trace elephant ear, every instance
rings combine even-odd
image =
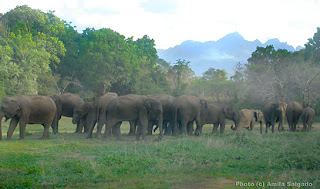
[[[200,103],[201,107],[208,108],[207,101],[206,100],[202,100],[201,98]]]
[[[147,112],[150,112],[152,107],[152,105],[150,101],[151,100],[146,99],[148,100],[145,100],[144,104],[145,108],[146,106]]]
[[[10,101],[10,105],[11,107],[15,112],[21,109],[19,101],[15,99],[11,99]]]
[[[91,109],[89,104],[87,103],[85,104],[84,105],[84,112],[88,113],[90,110]]]
[[[259,115],[260,117],[259,113],[260,115],[259,111],[255,110],[253,110],[254,118],[255,116],[255,121],[258,121],[259,119]]]

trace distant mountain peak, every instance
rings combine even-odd
[[[226,35],[222,38],[219,40],[245,40],[243,36],[238,32],[234,32]]]
[[[159,57],[169,62],[173,63],[179,59],[184,59],[190,62],[190,67],[195,71],[196,75],[200,76],[203,72],[207,71],[211,67],[218,69],[225,69],[229,74],[233,74],[235,65],[239,62],[243,64],[247,63],[247,60],[256,49],[258,45],[260,47],[265,47],[268,45],[273,45],[275,49],[285,49],[289,51],[296,51],[301,49],[302,47],[295,48],[285,42],[280,42],[278,38],[270,39],[266,42],[262,43],[258,40],[250,41],[246,40],[239,32],[233,32],[216,41],[201,42],[189,40],[184,42],[179,45],[170,48],[166,50],[158,49],[158,53]]]

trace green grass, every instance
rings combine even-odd
[[[24,141],[18,140],[19,128],[15,131],[12,141],[6,141],[5,133],[8,128],[8,123],[3,123],[4,140],[0,142],[0,188],[133,188],[233,188],[236,181],[247,182],[282,182],[313,183],[313,188],[319,188],[320,164],[320,124],[315,123],[312,133],[298,132],[294,133],[286,132],[260,135],[257,126],[254,132],[243,131],[242,142],[230,129],[229,124],[224,135],[217,134],[212,137],[211,132],[212,126],[207,124],[204,128],[204,134],[200,137],[165,137],[161,142],[156,142],[157,135],[149,136],[147,142],[136,142],[134,137],[126,136],[129,130],[128,122],[121,126],[124,141],[117,141],[114,137],[108,140],[100,139],[86,139],[86,134],[74,134],[75,125],[71,124],[71,119],[63,118],[60,123],[59,134],[55,135],[50,133],[50,140],[40,140],[44,128],[39,125],[28,125],[26,130],[27,134]]]

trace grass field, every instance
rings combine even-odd
[[[253,132],[244,131],[241,143],[228,124],[225,135],[218,134],[211,136],[212,125],[206,125],[202,137],[166,137],[160,142],[155,141],[157,135],[149,136],[147,142],[136,142],[134,137],[126,136],[129,130],[127,122],[120,127],[125,141],[117,141],[114,137],[108,140],[98,139],[86,139],[86,134],[74,134],[75,126],[71,124],[71,119],[63,118],[60,123],[59,134],[55,135],[50,133],[50,140],[40,140],[44,128],[39,125],[28,125],[26,131],[26,140],[18,140],[19,128],[15,131],[12,141],[5,141],[8,123],[3,123],[3,136],[4,140],[0,142],[0,188],[234,188],[237,182],[242,185],[263,184],[267,188],[273,184],[287,184],[291,183],[289,188],[297,188],[298,183],[311,183],[313,188],[320,188],[320,124],[315,123],[312,133],[295,132],[297,133],[286,132],[260,135],[258,129]]]

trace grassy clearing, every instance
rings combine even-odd
[[[147,142],[136,142],[134,137],[126,136],[130,128],[126,122],[121,128],[125,141],[118,141],[114,138],[108,140],[98,139],[86,139],[85,134],[74,134],[75,127],[67,117],[61,120],[58,136],[50,133],[50,140],[40,140],[43,130],[42,126],[36,125],[28,125],[26,139],[22,141],[18,140],[18,127],[13,135],[13,141],[0,141],[0,188],[51,188],[55,187],[74,188],[198,188],[233,188],[236,181],[247,182],[293,182],[302,183],[306,182],[313,183],[313,188],[319,188],[320,164],[320,124],[314,124],[314,131],[310,133],[297,132],[293,133],[286,132],[260,135],[257,128],[254,132],[244,132],[241,143],[237,136],[229,128],[224,135],[211,135],[212,126],[205,125],[203,137],[166,137],[160,142],[155,142],[156,136],[149,136]],[[9,123],[3,123],[4,135],[7,130]]]

